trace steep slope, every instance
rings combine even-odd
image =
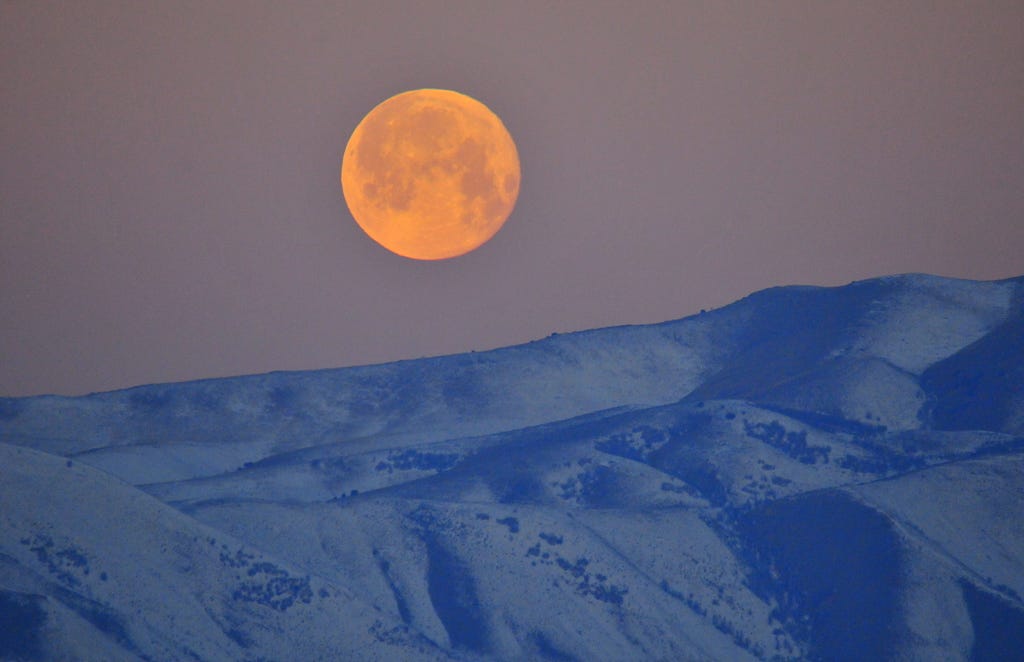
[[[722,334],[731,347],[716,370],[690,396],[698,399],[739,398],[798,409],[809,409],[865,422],[903,428],[917,427],[914,420],[925,398],[917,379],[928,367],[987,337],[992,331],[1016,318],[1021,309],[1021,280],[979,283],[913,275],[858,282],[842,288],[779,288],[759,292],[734,305],[749,315],[743,323]],[[1021,337],[1008,332],[996,340],[991,352],[1010,356],[1021,347]]]
[[[577,659],[627,656],[630,649],[648,657],[708,656],[714,659],[816,655],[835,660],[845,650],[857,660],[891,649],[925,655],[951,643],[970,649],[972,629],[959,581],[987,594],[1003,592],[1011,611],[1024,605],[1002,586],[1009,577],[1024,578],[1024,550],[1015,538],[1024,439],[996,433],[894,432],[819,415],[796,417],[741,401],[713,401],[602,413],[513,432],[344,456],[344,444],[307,450],[220,477],[145,486],[146,490],[208,524],[277,553],[301,556],[301,566],[341,582],[438,642],[509,660],[537,653],[540,640]],[[1002,551],[966,561],[960,537],[972,527],[945,526],[931,538],[960,551],[937,560],[922,531],[951,504],[956,491],[980,495],[959,517],[971,518]],[[916,511],[902,516],[870,494],[901,483]],[[917,614],[934,612],[935,590],[947,595],[943,614],[962,613],[960,621],[920,624]],[[994,485],[989,474],[956,470],[957,466],[1003,466]],[[926,590],[905,579],[915,572],[937,577]],[[452,605],[437,586],[461,586]],[[855,631],[841,621],[853,612],[864,626]],[[468,644],[460,638],[459,622],[478,636]],[[572,629],[551,628],[572,613]],[[455,574],[436,579],[437,564]],[[870,600],[857,597],[870,586]]]
[[[444,657],[422,637],[357,600],[347,589],[303,572],[200,523],[87,466],[31,450],[0,444],[0,501],[3,505],[0,545],[0,584],[6,612],[29,625],[5,642],[9,649],[31,652],[33,659],[75,658],[148,659],[242,659],[256,657],[323,659],[339,654],[369,653],[390,658]]]
[[[988,334],[949,357],[933,364],[922,374],[922,387],[929,397],[928,417],[934,426],[941,429],[982,429],[999,430],[1024,435],[1024,288],[1016,294],[1011,314]]]

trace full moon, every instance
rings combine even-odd
[[[484,104],[468,96],[449,90],[421,89],[394,95],[371,110],[354,130],[345,150],[341,172],[341,185],[348,208],[361,228],[374,240],[397,255],[420,260],[439,260],[466,254],[490,240],[504,224],[515,204],[520,186],[520,166],[516,146],[501,120]]]

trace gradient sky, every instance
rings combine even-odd
[[[0,395],[73,394],[158,382],[282,370],[333,367],[491,348],[572,330],[676,318],[725,304],[763,287],[795,283],[833,285],[889,273],[926,272],[980,280],[1024,274],[1024,2],[1003,2],[547,2],[340,2],[0,0]],[[422,87],[450,88],[471,95],[499,114],[517,142],[524,173],[518,206],[500,234],[475,253],[446,262],[416,262],[391,254],[364,236],[347,211],[338,180],[347,137],[366,112],[391,94]]]

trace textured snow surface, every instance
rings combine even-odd
[[[810,659],[1014,659],[1024,643],[1024,279],[973,283],[912,274],[860,282],[841,288],[775,287],[716,311],[672,322],[559,335],[517,347],[374,366],[155,385],[87,396],[0,399],[0,659],[188,660],[327,659],[677,660]]]
[[[927,367],[978,340],[1009,315],[1018,286],[1011,282],[978,283],[918,275],[901,278],[902,292],[890,300],[878,302],[860,343],[855,351],[884,359],[896,366],[917,375]]]

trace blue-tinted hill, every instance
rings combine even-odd
[[[382,365],[155,385],[73,398],[51,396],[0,400],[0,658],[7,659],[724,659],[1010,659],[1024,648],[1024,532],[1024,279],[977,283],[910,274],[860,282],[840,288],[787,287],[767,290],[715,311],[667,323],[563,334],[512,348]]]

